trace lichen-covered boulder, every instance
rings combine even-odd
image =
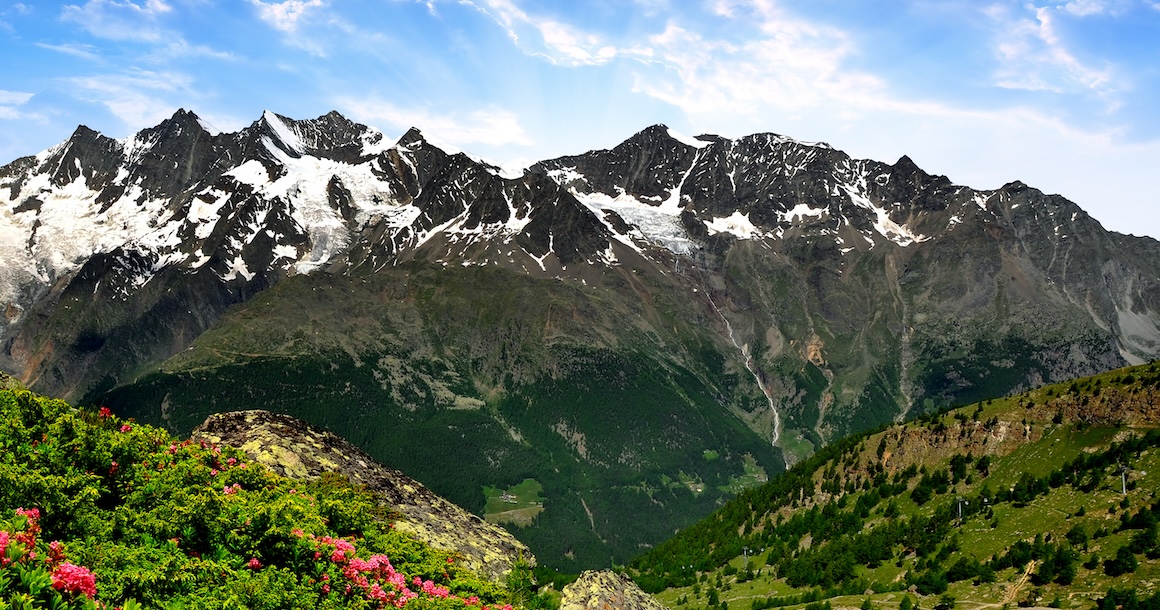
[[[0,370],[0,389],[22,389],[25,387],[18,380]]]
[[[629,578],[625,575],[606,570],[604,571],[586,571],[573,583],[563,588],[560,610],[663,610],[664,606],[643,591]]]
[[[214,414],[192,432],[192,439],[233,446],[245,452],[254,460],[282,475],[300,479],[318,478],[323,472],[335,472],[348,478],[352,483],[364,485],[381,498],[382,503],[400,515],[396,527],[439,549],[459,552],[467,567],[494,580],[502,580],[516,562],[522,560],[534,565],[535,560],[528,548],[505,530],[489,523],[441,497],[399,471],[380,464],[360,449],[337,435],[314,427],[293,417],[259,410]]]

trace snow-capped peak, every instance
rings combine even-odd
[[[263,113],[262,120],[270,129],[277,138],[280,143],[287,149],[300,155],[305,152],[305,145],[297,132],[278,115],[268,110]]]

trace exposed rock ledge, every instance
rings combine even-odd
[[[643,591],[628,576],[605,570],[607,571],[586,571],[573,583],[564,587],[560,610],[664,610],[664,606]]]
[[[532,564],[536,561],[528,548],[505,530],[489,523],[441,497],[399,471],[382,465],[345,439],[289,416],[258,410],[214,414],[192,432],[192,438],[236,447],[275,472],[292,478],[303,479],[317,478],[326,471],[339,473],[354,483],[363,485],[379,496],[384,504],[401,515],[396,527],[439,549],[459,552],[467,567],[494,580],[501,580],[520,557]]]

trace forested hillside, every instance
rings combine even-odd
[[[1160,559],[1157,525],[1160,516],[1160,366],[1154,363],[985,402],[845,439],[826,448],[764,486],[747,491],[708,518],[635,560],[631,568],[639,583],[672,607],[758,609],[804,604],[896,608],[945,608],[980,604],[1067,607],[1156,607]]]

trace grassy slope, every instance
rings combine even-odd
[[[1088,470],[1073,483],[1045,484],[1047,492],[1030,499],[1001,497],[1027,477],[1045,477],[1080,457],[1095,459],[1125,441],[1136,438],[1160,424],[1160,366],[1155,363],[1043,388],[1028,394],[990,401],[839,442],[763,488],[747,492],[707,519],[632,563],[638,580],[647,587],[674,584],[657,595],[668,607],[708,607],[712,587],[717,598],[735,610],[766,604],[770,597],[809,594],[838,606],[859,607],[868,597],[875,608],[897,608],[918,574],[945,572],[961,559],[985,562],[1003,554],[1021,540],[1034,544],[1038,534],[1050,544],[1074,549],[1080,565],[1095,556],[1102,563],[1076,566],[1076,576],[1069,585],[1036,582],[1045,559],[997,570],[993,582],[972,578],[950,583],[946,591],[963,608],[1048,604],[1058,597],[1063,607],[1087,607],[1111,588],[1137,587],[1142,593],[1154,594],[1160,581],[1160,561],[1137,552],[1138,568],[1132,573],[1109,577],[1103,565],[1144,529],[1121,526],[1121,516],[1155,513],[1160,482],[1160,448],[1152,447],[1120,457],[1129,468],[1129,492],[1123,496],[1118,470],[1111,464]],[[854,516],[860,501],[871,507],[850,533],[872,533],[915,518],[931,519],[927,528],[938,538],[925,542],[890,545],[883,559],[854,567],[854,576],[843,581],[792,587],[784,576],[791,561],[777,556],[820,557],[854,537],[829,537],[820,532]],[[969,455],[973,458],[963,472],[970,476],[948,484],[920,507],[912,497],[924,473],[953,472],[951,457]],[[779,548],[779,525],[817,510],[826,524],[803,536],[788,536],[790,546]],[[905,490],[888,500],[869,502],[879,472],[883,480],[904,482]],[[922,609],[936,606],[941,596],[920,584],[927,594],[909,593]],[[961,523],[957,519],[957,497],[971,502]],[[819,571],[831,570],[836,560],[831,556],[814,567]],[[987,455],[990,462],[983,471],[977,458]],[[746,566],[754,572],[751,581],[746,579]],[[741,553],[743,544],[755,552]]]

